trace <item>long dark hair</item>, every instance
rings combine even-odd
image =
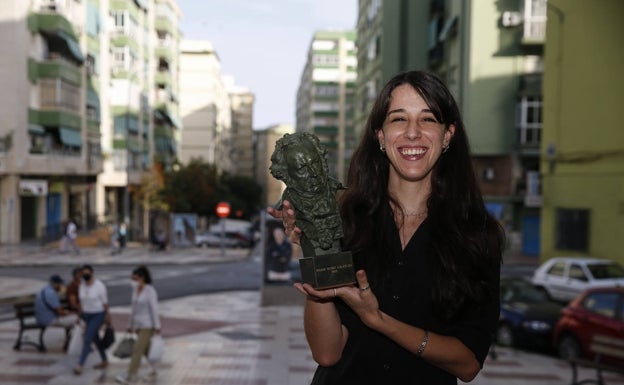
[[[484,301],[496,289],[504,237],[502,227],[486,211],[473,169],[467,137],[457,104],[448,89],[438,77],[425,71],[410,71],[396,75],[382,89],[372,108],[359,144],[351,159],[347,181],[347,190],[340,198],[340,207],[345,233],[345,247],[363,256],[360,266],[370,270],[369,274],[380,276],[388,262],[380,256],[388,255],[389,240],[385,238],[385,231],[379,231],[379,225],[396,225],[388,222],[388,202],[393,200],[388,191],[389,159],[379,148],[378,131],[382,128],[390,103],[392,91],[400,85],[409,84],[421,95],[439,122],[443,123],[447,130],[451,124],[456,127],[446,152],[442,154],[432,170],[431,193],[427,202],[430,237],[428,244],[429,264],[432,268],[433,278],[432,298],[436,315],[444,319],[451,319],[467,306]]]
[[[149,269],[144,265],[140,265],[142,266],[139,266],[133,270],[132,274],[142,278],[146,284],[152,284],[152,280],[151,275]]]

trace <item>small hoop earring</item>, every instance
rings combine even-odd
[[[448,145],[446,146],[444,146],[442,150],[442,154],[446,153],[448,150],[450,146]]]
[[[381,152],[385,152],[385,148],[382,143],[381,145],[380,143],[380,147],[379,147]]]

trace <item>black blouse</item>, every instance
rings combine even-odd
[[[486,358],[499,315],[498,292],[491,296],[491,301],[484,306],[470,308],[451,323],[438,320],[433,316],[431,295],[432,279],[425,252],[429,231],[428,221],[424,220],[402,252],[399,235],[395,226],[386,226],[385,230],[393,243],[387,252],[392,253],[391,263],[378,283],[369,275],[372,290],[377,297],[381,311],[403,322],[438,334],[456,337],[474,353],[481,366]],[[339,362],[331,367],[318,367],[311,385],[386,384],[400,385],[405,384],[444,385],[457,383],[456,377],[426,362],[385,336],[366,327],[356,314],[342,300],[335,300],[342,323],[350,333]]]

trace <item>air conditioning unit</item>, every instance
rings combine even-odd
[[[509,11],[505,11],[504,13],[503,11],[501,22],[504,27],[514,27],[519,25],[524,21],[520,12]]]

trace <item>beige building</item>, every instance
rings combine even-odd
[[[258,184],[262,187],[263,195],[262,201],[266,206],[273,205],[279,201],[285,186],[282,182],[272,177],[269,171],[271,163],[270,158],[274,151],[276,142],[285,134],[294,133],[294,127],[289,124],[281,124],[254,131],[254,155],[255,165],[254,178]]]
[[[183,40],[181,44],[180,69],[180,110],[184,126],[180,146],[180,161],[185,164],[192,158],[202,158],[209,163],[215,164],[219,171],[230,171],[232,167],[228,151],[230,141],[231,117],[231,103],[228,90],[222,76],[220,60],[211,43],[205,40]]]
[[[238,86],[234,84],[234,77],[224,77],[230,97],[231,113],[231,153],[232,165],[231,174],[252,177],[254,172],[253,149],[253,108],[255,99],[254,95],[248,87]]]

